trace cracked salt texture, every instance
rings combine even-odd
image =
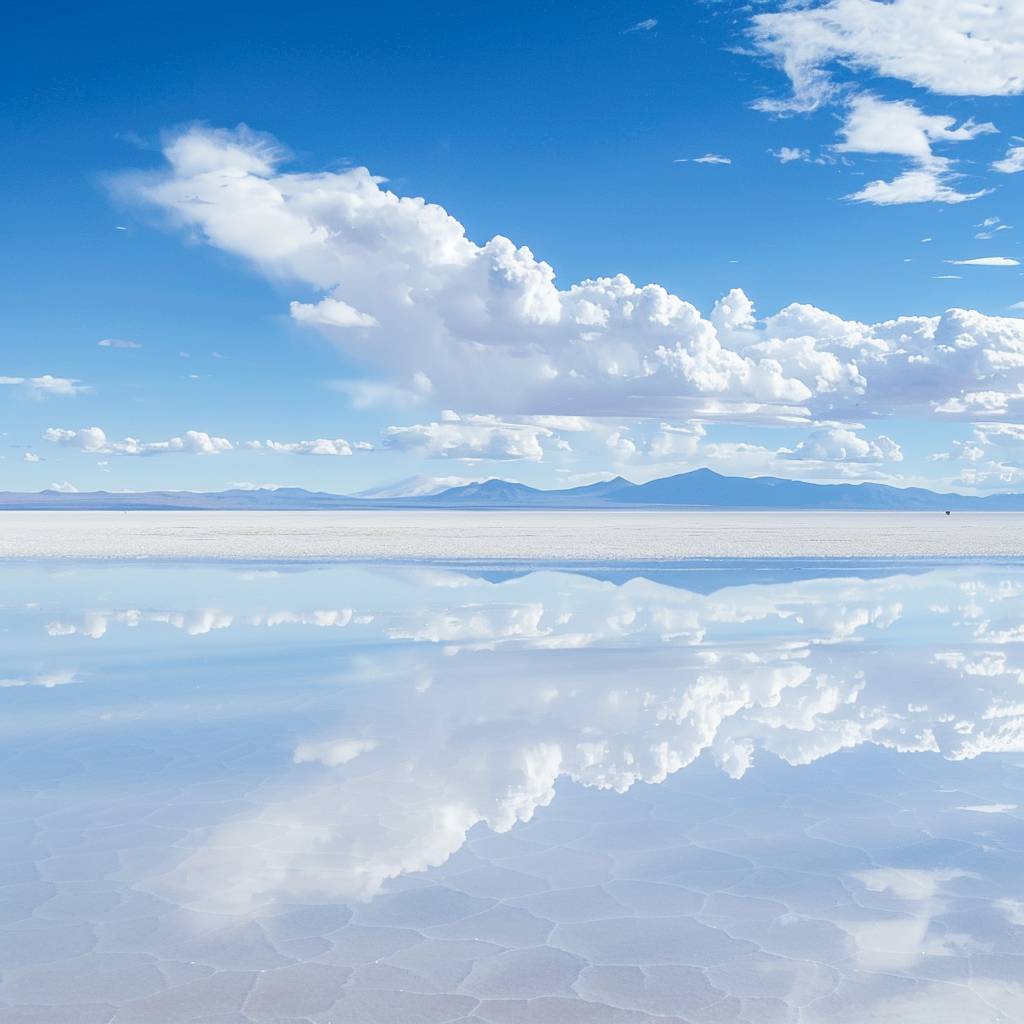
[[[777,572],[767,583],[688,570],[616,583],[580,574],[358,567],[123,566],[40,562],[6,566],[0,632],[4,649],[0,763],[0,1020],[38,1024],[146,1022],[522,1024],[700,1022],[1021,1021],[1024,1017],[1024,823],[1024,572],[1015,566],[955,564],[839,575]]]

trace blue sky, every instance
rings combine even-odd
[[[4,159],[0,489],[220,489],[240,483],[354,492],[416,476],[467,479],[501,476],[551,488],[621,474],[637,481],[707,466],[723,473],[829,481],[866,479],[980,493],[1024,487],[1024,261],[1019,214],[1024,208],[1024,0],[833,0],[805,5],[708,3],[162,3],[137,11],[122,3],[11,3],[3,8]]]

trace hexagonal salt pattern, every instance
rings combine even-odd
[[[1009,565],[694,568],[620,574],[406,567],[6,566],[0,633],[0,1019],[9,1024],[465,1022],[469,1023],[1024,1021],[1024,798],[1024,573]]]

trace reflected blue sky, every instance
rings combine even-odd
[[[10,1021],[702,1021],[837,1021],[937,1019],[1016,1021],[1024,1001],[1021,793],[1024,778],[1024,571],[1011,565],[722,567],[642,574],[398,566],[33,565],[5,566],[0,628],[5,655],[0,677],[1,870],[0,1005]]]

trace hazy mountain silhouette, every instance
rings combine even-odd
[[[0,510],[283,510],[408,509],[609,509],[642,508],[685,509],[938,511],[949,510],[1024,511],[1024,494],[1001,494],[979,497],[937,493],[923,488],[898,488],[881,484],[819,484],[768,477],[748,478],[723,476],[706,468],[637,485],[621,477],[571,489],[545,490],[499,479],[450,488],[435,494],[406,497],[366,498],[286,487],[273,490],[230,490],[214,493],[171,491],[128,493],[91,492],[67,493],[48,490],[35,493],[0,492]]]

